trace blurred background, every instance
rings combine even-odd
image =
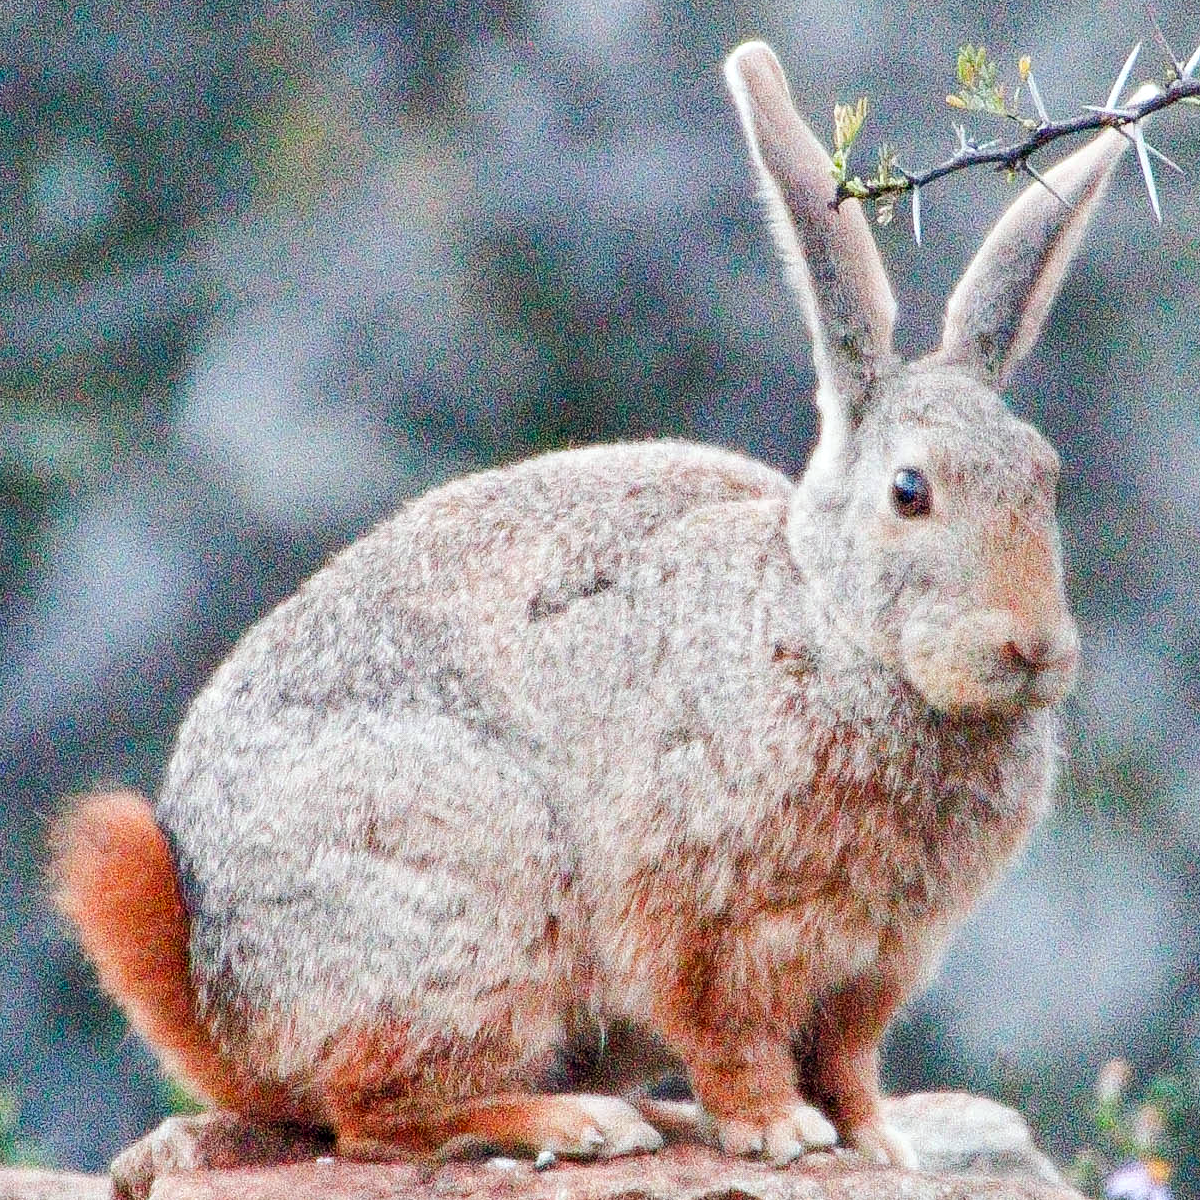
[[[0,3],[0,839],[0,1088],[19,1104],[16,1132],[61,1165],[95,1168],[160,1117],[169,1099],[150,1058],[95,989],[93,976],[50,915],[39,880],[46,823],[64,795],[117,779],[153,791],[185,705],[242,631],[328,557],[407,496],[458,473],[570,443],[671,434],[742,449],[791,474],[801,471],[813,432],[810,349],[763,230],[719,63],[740,39],[763,35],[782,55],[800,107],[829,138],[833,102],[871,96],[863,153],[885,136],[914,167],[949,153],[955,47],[982,40],[1011,75],[1025,52],[1055,116],[1101,100],[1131,45],[1153,28],[1139,4],[1018,0],[1001,6],[934,0],[913,7],[868,0],[664,4],[649,0],[316,1],[99,0],[96,4]],[[1069,761],[1058,810],[1014,872],[959,935],[939,977],[892,1032],[886,1071],[894,1089],[969,1086],[1019,1105],[1062,1161],[1090,1139],[1093,1079],[1106,1059],[1128,1058],[1135,1090],[1159,1074],[1194,1075],[1200,1065],[1200,338],[1200,114],[1179,107],[1155,119],[1152,137],[1189,175],[1160,174],[1166,222],[1154,224],[1130,154],[1074,268],[1039,350],[1012,387],[1012,405],[1040,425],[1063,454],[1062,514],[1071,593],[1085,639],[1083,680],[1067,712]],[[901,304],[900,347],[915,354],[934,343],[945,295],[1013,189],[983,173],[951,178],[924,195],[925,246],[913,246],[905,205],[879,237]],[[1195,7],[1180,0],[1158,14],[1183,57],[1200,41]],[[1159,51],[1149,43],[1134,78],[1158,74]],[[1194,1157],[1175,1186],[1196,1195]]]

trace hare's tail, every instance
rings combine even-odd
[[[190,927],[168,843],[155,821],[150,804],[134,791],[119,791],[85,796],[60,820],[54,834],[51,875],[59,909],[75,926],[82,946],[95,965],[103,988],[119,1002],[133,1025],[157,1051],[165,1066],[209,1101],[244,1113],[285,1120],[304,1120],[306,1115],[278,1088],[251,1078],[231,1064],[198,1016],[195,991],[190,978],[188,948]]]

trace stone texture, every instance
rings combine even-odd
[[[0,1200],[112,1200],[112,1185],[108,1177],[67,1172],[59,1172],[27,1168],[0,1168]]]
[[[875,1165],[846,1150],[812,1154],[782,1171],[758,1162],[727,1158],[700,1144],[676,1144],[656,1154],[591,1163],[560,1163],[540,1172],[530,1162],[499,1158],[478,1162],[366,1164],[334,1158],[327,1140],[298,1131],[253,1127],[222,1111],[169,1120],[121,1154],[112,1165],[116,1196],[145,1200],[479,1200],[765,1200],[961,1200],[1081,1200],[1034,1145],[1026,1122],[1016,1113],[990,1100],[961,1093],[920,1094],[889,1102],[889,1117],[913,1144],[922,1169],[909,1171]],[[100,1178],[35,1172],[0,1172],[0,1200],[109,1200],[108,1182]],[[5,1189],[6,1176],[25,1178]]]
[[[811,1154],[800,1164],[781,1170],[759,1163],[726,1159],[706,1148],[678,1145],[655,1154],[590,1164],[560,1164],[539,1173],[529,1163],[498,1160],[478,1164],[452,1163],[434,1169],[408,1165],[357,1164],[338,1160],[314,1161],[273,1168],[248,1168],[222,1172],[193,1172],[163,1177],[154,1183],[150,1200],[300,1200],[303,1196],[337,1200],[531,1200],[886,1200],[899,1196],[907,1200],[1069,1200],[1076,1193],[1030,1178],[999,1179],[974,1175],[939,1176],[868,1165],[860,1158],[845,1152]]]
[[[1029,1126],[1018,1113],[991,1099],[960,1092],[918,1094],[888,1101],[888,1120],[907,1137],[917,1152],[921,1168],[930,1173],[981,1174],[1002,1178],[1027,1177],[1061,1187],[1064,1179],[1049,1158],[1036,1148]]]

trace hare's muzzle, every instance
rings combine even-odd
[[[1075,626],[1065,608],[1047,622],[1032,621],[1010,610],[985,607],[964,613],[954,606],[938,605],[911,615],[901,638],[901,667],[908,680],[936,710],[957,714],[1013,712],[1052,705],[1064,698],[1072,688],[1078,667],[1079,641]]]

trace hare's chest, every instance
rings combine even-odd
[[[823,873],[814,861],[805,873],[804,886],[786,902],[785,895],[795,883],[795,876],[770,897],[770,903],[744,923],[740,949],[740,969],[767,994],[776,996],[789,1010],[800,1012],[821,996],[832,994],[858,980],[891,974],[902,959],[907,973],[921,973],[922,964],[931,963],[960,905],[957,890],[927,864],[887,862],[862,844],[862,854],[849,857],[835,854]]]
[[[990,745],[969,753],[960,747],[939,745],[937,737],[898,739],[853,737],[848,739],[833,738],[819,750],[803,793],[803,813],[796,813],[797,844],[809,851],[798,862],[809,883],[824,880],[814,893],[827,921],[853,939],[863,930],[888,938],[915,928],[940,925],[965,911],[1021,843],[1041,808],[1049,785],[1041,767],[1043,748],[1038,743],[1027,753]],[[810,847],[821,848],[814,859]]]

